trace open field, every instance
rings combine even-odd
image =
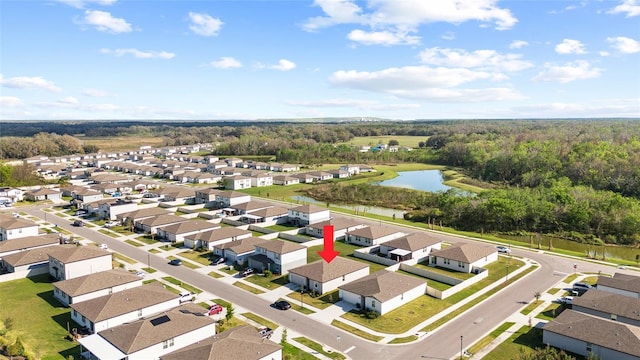
[[[378,144],[388,144],[390,140],[397,140],[400,146],[406,146],[414,148],[418,148],[419,142],[426,142],[429,136],[407,136],[385,135],[380,136],[356,137],[347,142],[343,143],[344,144],[359,146],[374,146]]]
[[[96,145],[102,152],[137,149],[141,146],[149,145],[155,148],[164,146],[164,139],[161,137],[151,136],[147,137],[133,136],[105,137],[85,137],[76,135],[77,138],[82,141],[83,145]]]

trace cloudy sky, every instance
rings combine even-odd
[[[42,1],[1,0],[0,5],[0,119],[254,119],[320,117],[377,117],[393,119],[640,117],[640,0],[560,1],[523,0],[511,1],[479,0],[291,0],[200,1],[74,0]]]

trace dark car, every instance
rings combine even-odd
[[[178,266],[182,265],[182,260],[178,259],[173,259],[168,263],[171,265]]]
[[[287,310],[291,308],[291,306],[289,302],[284,300],[279,300],[281,301],[276,301],[273,305],[276,309],[283,310]]]
[[[272,329],[268,327],[263,327],[258,330],[259,334],[262,338],[270,339],[270,338],[273,333],[273,329]]]
[[[75,220],[72,224],[72,225],[77,227],[81,227],[85,225],[83,221],[79,220]]]

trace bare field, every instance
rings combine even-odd
[[[79,140],[81,140],[84,145],[96,145],[102,152],[111,151],[130,150],[137,149],[141,146],[145,146],[160,147],[164,146],[164,139],[161,137],[135,137],[131,136],[105,137],[89,137],[77,136]]]
[[[390,140],[397,140],[400,146],[405,146],[417,148],[420,141],[426,142],[429,136],[405,136],[386,135],[382,136],[356,137],[349,141],[344,143],[345,144],[359,146],[374,146],[380,143],[384,144],[388,144]]]

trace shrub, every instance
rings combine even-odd
[[[365,316],[369,319],[375,319],[379,317],[380,315],[380,313],[374,310],[370,310],[365,313]]]

